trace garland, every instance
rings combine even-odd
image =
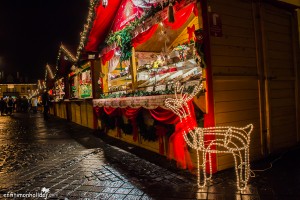
[[[100,94],[100,99],[118,98],[123,97],[132,97],[149,96],[160,95],[175,94],[173,86],[171,89],[162,90],[158,91],[146,91],[138,90],[134,92],[126,93],[121,93],[123,92],[118,93]],[[183,92],[189,93],[189,94],[193,92],[195,86],[189,86],[183,90],[185,91]],[[204,90],[203,90],[197,94],[198,97],[206,91]]]
[[[154,119],[154,121],[153,125],[148,126],[145,122],[143,112],[139,112],[137,117],[136,120],[138,125],[139,133],[142,138],[147,141],[153,141],[153,142],[158,140],[158,136],[156,133],[156,126],[164,126],[168,131],[166,132],[166,136],[169,137],[174,133],[175,127],[174,125],[170,124],[165,124],[158,121]],[[114,130],[117,126],[121,129],[124,134],[128,135],[132,135],[133,133],[133,127],[129,120],[128,122],[130,123],[125,124],[122,116],[110,116],[105,113],[106,112],[101,112],[99,119],[101,120],[102,126],[103,128],[99,131],[103,133],[108,133],[108,130]]]
[[[131,22],[123,29],[119,31],[112,33],[110,33],[106,41],[106,44],[109,45],[115,44],[121,48],[121,55],[120,60],[121,62],[127,60],[129,60],[132,55],[132,33],[137,27],[143,25],[146,19],[147,19],[154,16],[157,13],[162,10],[169,5],[169,1],[166,1],[161,4],[157,4],[156,8],[152,5],[150,9],[146,11],[144,15],[140,18],[136,18]],[[178,2],[181,0],[177,0]]]
[[[110,116],[105,113],[106,112],[101,112],[99,118],[101,121],[103,128],[99,131],[107,133],[109,129],[110,130],[114,130],[117,126],[118,127],[122,130],[124,134],[131,135],[132,135],[133,131],[133,129],[132,125],[129,120],[129,123],[124,123],[122,116]]]
[[[143,115],[143,112],[139,112],[139,113],[136,119],[138,126],[140,135],[144,140],[149,141],[156,141],[158,138],[156,134],[155,121],[152,126],[147,126],[145,123]]]

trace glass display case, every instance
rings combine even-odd
[[[202,74],[202,69],[196,58],[196,54],[194,44],[178,45],[167,53],[147,52],[135,52],[136,58],[136,83],[132,83],[132,76],[130,72],[130,62],[126,61],[121,64],[117,63],[115,67],[111,67],[109,63],[109,69],[112,71],[108,73],[108,85],[110,93],[116,93],[120,92],[127,93],[132,91],[132,84],[136,84],[136,90],[148,91],[149,92],[155,91],[170,90],[173,84],[179,81],[187,88],[197,85]]]
[[[169,53],[159,53],[161,54],[152,53],[152,54],[140,52],[136,52],[138,62],[137,79],[137,88],[140,90],[154,91],[158,91],[170,89],[174,83],[179,81],[186,87],[192,86],[197,84],[202,73],[202,69],[196,61],[195,50],[193,44],[189,45],[181,45],[175,48]]]

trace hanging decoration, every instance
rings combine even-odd
[[[197,55],[196,62],[201,66],[199,67],[206,68],[205,57],[203,51],[204,53],[204,46],[203,42],[204,38],[204,33],[202,29],[199,29],[194,32],[196,41],[195,40],[195,45],[197,52],[196,50],[197,54],[195,55]]]
[[[105,8],[108,4],[108,0],[102,0],[102,6]]]
[[[188,42],[192,41],[190,40],[195,38],[192,37],[194,37],[195,27],[195,25],[194,25],[190,27],[187,27],[188,38]]]
[[[168,21],[171,23],[175,22],[174,13],[173,3],[171,3],[173,2],[169,3],[168,12]]]

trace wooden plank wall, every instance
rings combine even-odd
[[[290,147],[297,144],[297,130],[296,126],[297,122],[296,117],[296,71],[293,56],[295,56],[293,46],[297,43],[293,35],[293,27],[292,14],[271,5],[265,4],[263,8],[263,14],[262,16],[264,27],[266,63],[266,67],[269,89],[269,95],[270,125],[270,150],[271,152]]]
[[[84,101],[72,102],[71,103],[71,114],[72,122],[74,122],[83,126],[94,129],[93,113],[93,109],[92,102],[91,100],[82,100]]]
[[[213,82],[215,109],[215,116],[216,126],[237,126],[242,127],[252,122],[255,128],[252,134],[250,155],[252,159],[257,159],[261,157],[261,152],[260,115],[257,68],[256,51],[255,36],[251,2],[247,1],[233,0],[212,0],[210,3],[211,11],[217,13],[221,16],[223,37],[211,37],[211,54],[213,74]],[[234,165],[232,156],[228,154],[220,154],[217,156],[218,166],[218,170],[225,169]]]

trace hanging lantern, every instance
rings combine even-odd
[[[174,23],[175,22],[174,13],[173,3],[171,2],[169,3],[168,12],[168,20],[170,23]]]
[[[104,8],[108,5],[108,0],[102,0],[102,4]]]

